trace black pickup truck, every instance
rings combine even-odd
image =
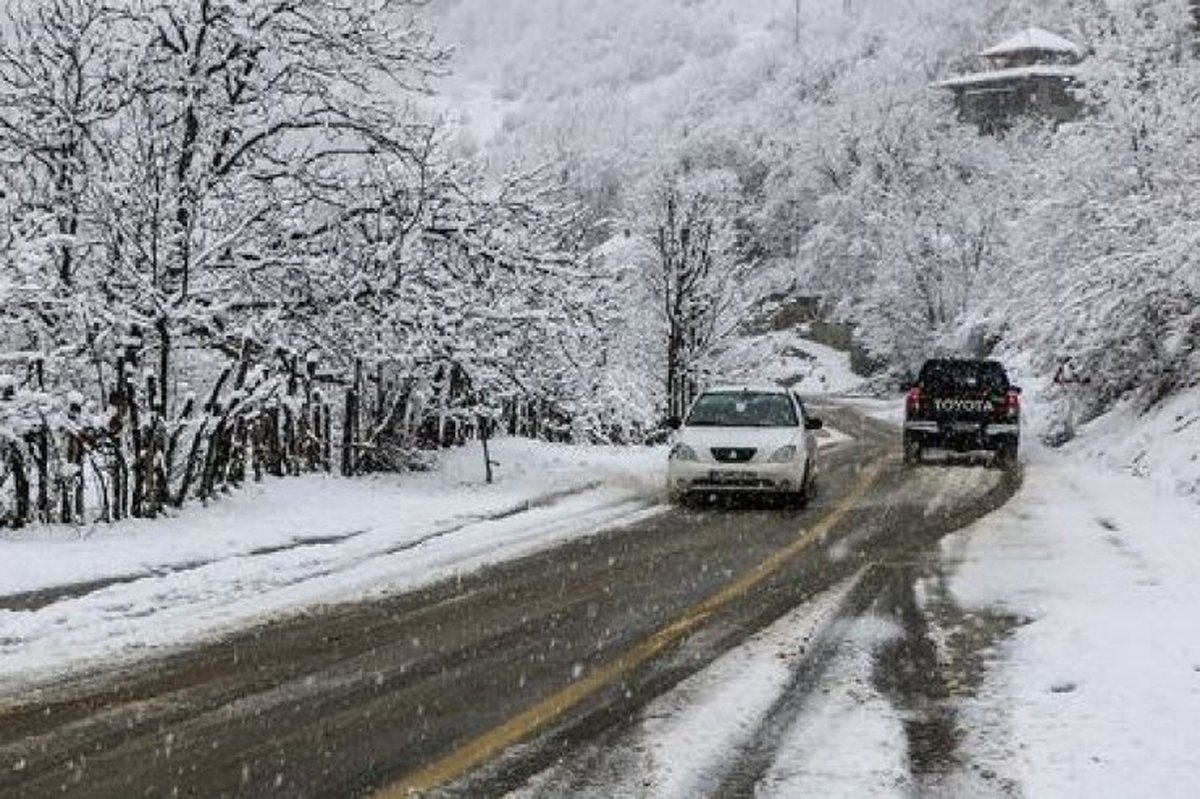
[[[925,449],[934,448],[963,452],[981,450],[994,451],[996,463],[1006,467],[1015,465],[1018,453],[1021,409],[1020,388],[1011,384],[1002,365],[994,360],[959,359],[933,359],[925,362],[916,380],[907,385],[903,438],[905,463],[920,463]]]

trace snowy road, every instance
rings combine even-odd
[[[1192,797],[1200,774],[1200,647],[1194,634],[1194,609],[1200,601],[1200,512],[1166,480],[1141,480],[1100,467],[1080,454],[1115,452],[1115,443],[1095,436],[1066,452],[1051,452],[1029,441],[1022,489],[999,510],[911,556],[870,567],[796,609],[646,706],[632,718],[575,751],[513,792],[514,799],[536,799],[567,794],[589,797],[792,796],[897,797]],[[972,472],[938,467],[922,470],[927,489],[967,489]],[[875,411],[895,412],[888,404],[858,403]]]
[[[609,764],[587,767],[589,747],[618,752],[641,745],[635,719],[660,696],[665,703],[729,651],[734,659],[749,636],[788,614],[801,614],[817,642],[779,659],[775,684],[796,686],[773,695],[771,678],[753,681],[765,715],[755,722],[753,702],[726,732],[744,735],[736,755],[689,773],[664,772],[664,784],[705,785],[742,794],[757,784],[790,784],[773,766],[807,704],[799,701],[852,651],[837,642],[871,634],[866,608],[896,605],[895,626],[905,628],[904,591],[912,590],[907,568],[941,536],[1001,501],[1011,490],[996,471],[980,468],[903,470],[895,459],[893,431],[849,412],[828,408],[820,411],[854,438],[830,449],[821,495],[806,511],[745,507],[669,511],[636,491],[597,503],[570,492],[546,506],[465,523],[459,531],[388,551],[378,529],[345,539],[363,548],[347,559],[346,541],[317,543],[341,553],[338,570],[312,562],[310,546],[267,548],[254,557],[285,559],[279,575],[317,574],[290,587],[267,580],[276,570],[252,571],[270,606],[291,590],[334,590],[325,580],[367,584],[389,574],[401,591],[290,616],[199,648],[174,650],[149,666],[127,658],[97,660],[104,673],[48,683],[23,696],[13,692],[0,714],[0,795],[126,796],[133,792],[251,795],[354,795],[376,789],[400,796],[410,787],[446,786],[463,795],[595,785],[598,794],[616,791]],[[60,597],[27,593],[6,612],[18,616],[136,586],[135,579]],[[922,684],[895,686],[890,702],[921,704]],[[213,589],[216,616],[241,615],[247,604],[219,602]],[[208,604],[166,604],[180,618]],[[221,559],[203,566],[220,587]],[[578,752],[553,769],[565,752]]]

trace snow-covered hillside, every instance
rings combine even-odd
[[[545,162],[564,175],[603,229],[651,230],[655,223],[641,187],[673,174],[722,173],[736,198],[732,212],[755,261],[751,293],[791,286],[824,294],[841,317],[858,325],[861,341],[898,371],[937,351],[990,348],[1043,383],[1068,366],[1081,378],[1048,388],[1045,399],[1057,415],[1044,429],[1072,429],[1118,405],[1135,415],[1196,383],[1200,285],[1191,107],[1200,73],[1193,61],[1177,61],[1195,32],[1184,2],[1028,3],[857,0],[853,3],[685,2],[594,4],[561,0],[551,3],[452,4],[442,17],[441,32],[461,46],[457,57],[476,94],[489,84],[510,110],[481,149],[499,168]],[[1003,138],[986,137],[956,122],[948,94],[932,86],[939,79],[980,68],[976,54],[1032,23],[1065,37],[1086,52],[1079,91],[1094,110],[1082,119],[1057,127],[1019,120]]]
[[[1080,453],[1108,467],[1147,479],[1178,495],[1188,497],[1200,504],[1200,390],[1193,388],[1176,394],[1148,413],[1140,413],[1136,407],[1125,404],[1084,426],[1079,432],[1079,439],[1067,446],[1068,451]]]

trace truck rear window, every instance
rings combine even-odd
[[[992,361],[930,361],[925,364],[921,371],[920,382],[925,389],[934,393],[944,392],[949,393],[984,391],[991,393],[1000,393],[1005,391],[1009,384],[1003,368],[999,363]]]

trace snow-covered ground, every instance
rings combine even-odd
[[[1200,444],[1195,393],[1143,419],[1121,410],[1086,427],[1073,445],[1051,452],[1029,435],[1024,445],[1025,485],[1004,508],[941,542],[939,584],[918,585],[918,598],[947,593],[966,617],[1002,616],[1018,621],[985,650],[983,680],[955,701],[961,759],[972,771],[944,778],[941,793],[1097,796],[1191,796],[1200,772],[1200,642],[1193,617],[1200,604],[1200,507],[1194,502]],[[309,477],[253,485],[205,508],[191,508],[170,519],[93,527],[26,530],[0,537],[0,697],[70,670],[162,651],[308,606],[409,589],[660,512],[663,448],[577,448],[508,440],[495,442],[498,482],[484,486],[481,453],[472,447],[448,454],[432,473],[356,480]],[[837,592],[791,614],[649,706],[638,732],[645,771],[630,789],[635,795],[688,796],[785,696],[794,667],[839,602]],[[902,632],[886,619],[867,617],[838,632],[840,642],[822,685],[784,735],[761,789],[765,795],[905,796],[914,790],[905,735],[906,716],[872,681],[872,655]],[[847,390],[856,382],[835,353],[813,347],[769,377],[801,377],[801,389]],[[856,401],[876,417],[898,420],[900,399]],[[797,342],[770,335],[745,345],[758,353],[781,353]],[[1042,417],[1029,390],[1031,421]],[[933,630],[942,641],[956,630]]]
[[[622,760],[632,757],[637,761],[602,771],[620,775],[613,781],[576,792],[577,797],[689,797],[711,795],[713,779],[719,778],[731,752],[747,744],[787,687],[797,666],[824,625],[832,619],[848,588],[844,585],[799,608],[647,706],[630,742],[596,756]],[[513,794],[512,799],[544,795],[563,776],[553,768]]]
[[[957,565],[951,588],[966,607],[994,607],[1028,620],[999,648],[977,703],[968,708],[978,724],[993,725],[997,718],[1007,718],[1004,728],[991,731],[1005,741],[996,770],[1015,779],[1027,796],[1193,796],[1200,775],[1200,645],[1195,614],[1200,604],[1200,509],[1167,486],[1113,472],[1074,453],[1054,453],[1034,448],[1026,465],[1025,486],[1013,501],[984,521],[943,541],[946,558]]]
[[[1007,716],[1008,768],[1030,796],[1194,796],[1200,775],[1200,643],[1195,616],[1200,601],[1200,390],[1178,395],[1145,417],[1122,407],[1078,430],[1078,438],[1059,452],[1030,446],[1023,489],[1014,500],[977,526],[945,539],[946,559],[958,564],[953,589],[965,605],[998,607],[1029,619],[1000,650],[975,711],[979,719]]]
[[[205,508],[189,508],[174,518],[89,527],[33,528],[0,536],[0,698],[29,683],[80,671],[98,663],[147,656],[312,605],[412,589],[659,512],[666,457],[664,448],[571,447],[514,439],[493,441],[496,482],[486,486],[478,445],[445,454],[436,472],[351,480],[311,476],[253,484]]]
[[[1200,387],[1177,395],[1144,416],[1138,416],[1129,406],[1123,406],[1083,428],[1081,438],[1068,447],[1069,451],[1085,455],[1108,467],[1146,478],[1165,487],[1182,496],[1189,496],[1200,504]]]
[[[719,360],[722,378],[731,382],[771,380],[793,388],[802,394],[837,394],[851,392],[863,383],[863,378],[851,372],[846,353],[804,338],[796,330],[781,330],[739,339]]]

